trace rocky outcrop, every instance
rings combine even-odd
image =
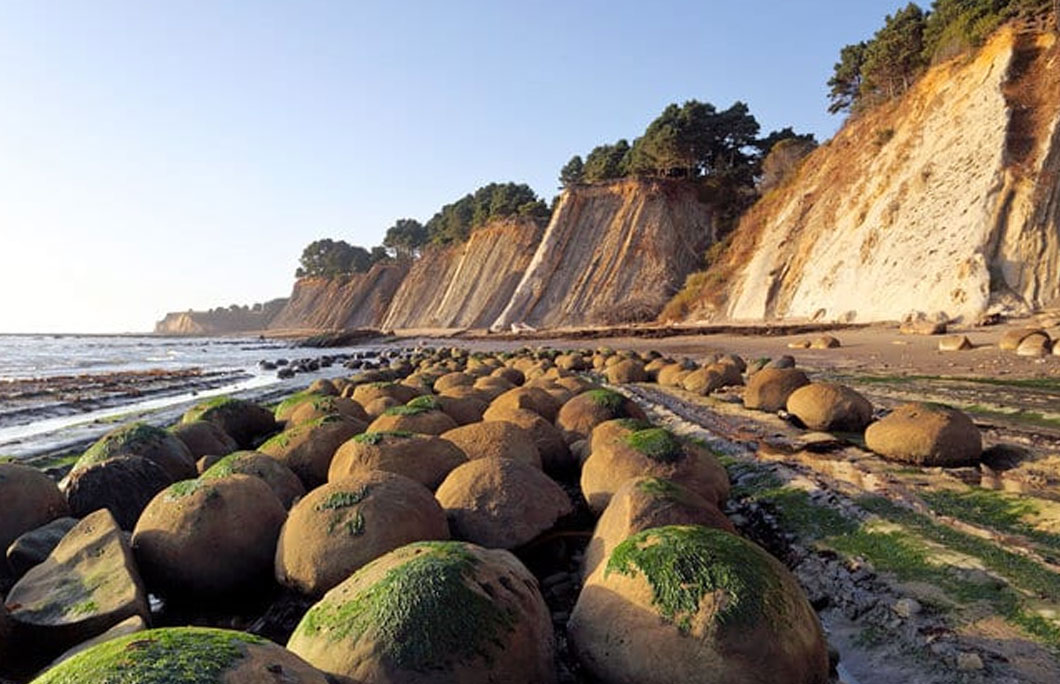
[[[368,272],[348,275],[336,278],[303,278],[296,281],[293,291],[286,305],[268,326],[272,330],[333,330],[349,328],[380,327],[390,303],[408,271],[408,263],[374,264]]]
[[[711,208],[700,199],[694,186],[680,181],[628,179],[605,184],[577,187],[563,193],[537,251],[507,306],[494,322],[493,329],[504,329],[521,322],[538,328],[649,320],[655,317],[668,299],[680,288],[687,275],[702,264],[702,253],[714,240]]]
[[[277,298],[263,304],[257,304],[252,308],[220,308],[207,311],[168,312],[164,318],[155,324],[155,333],[165,335],[206,335],[227,334],[262,331],[268,328],[271,322],[287,303],[285,298]]]
[[[467,242],[459,245],[430,249],[415,263],[395,295],[382,326],[387,329],[414,328],[484,328],[489,326],[502,312],[532,259],[544,231],[542,224],[530,219],[518,219],[494,222],[471,233]]]
[[[985,311],[1027,312],[1060,299],[1060,168],[1060,52],[1054,35],[1000,30],[973,58],[961,57],[934,67],[902,98],[853,117],[835,137],[810,155],[795,176],[764,197],[743,219],[725,256],[705,274],[690,279],[691,288],[670,304],[664,318],[694,320],[745,320],[818,318],[848,321],[897,320],[912,311],[943,312],[949,317],[972,322]]]

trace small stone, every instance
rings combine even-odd
[[[913,598],[902,598],[895,602],[891,609],[902,618],[908,618],[921,612],[922,608],[921,604]]]
[[[969,652],[962,652],[957,655],[957,668],[961,671],[976,671],[984,668],[984,664],[981,658],[977,653]]]

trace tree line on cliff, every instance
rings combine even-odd
[[[912,2],[894,13],[885,17],[884,24],[871,39],[842,47],[829,84],[830,113],[856,112],[896,97],[905,92],[928,66],[978,46],[1004,22],[1014,19],[1046,15],[1051,12],[1060,13],[1060,3],[1056,0],[935,0],[927,11]]]
[[[816,144],[813,135],[798,135],[789,127],[759,138],[760,126],[745,103],[737,102],[723,111],[708,103],[691,100],[682,105],[670,104],[631,144],[625,139],[595,147],[584,159],[576,155],[560,171],[561,188],[631,177],[663,177],[697,183],[705,200],[714,205],[721,233],[733,225],[741,212],[755,200],[765,158],[777,143],[796,141],[810,148]],[[386,232],[382,245],[367,249],[338,240],[324,239],[313,241],[303,251],[295,277],[319,276],[330,277],[368,271],[374,264],[393,259],[415,258],[428,245],[456,244],[466,241],[473,230],[495,220],[518,217],[547,222],[556,199],[549,205],[526,184],[490,183],[442,207],[425,224],[411,218],[398,219]]]

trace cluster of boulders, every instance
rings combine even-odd
[[[649,354],[525,349],[501,355],[423,348],[346,379],[320,380],[271,409],[228,396],[202,402],[170,430],[137,423],[115,429],[86,451],[59,486],[34,468],[0,463],[0,541],[9,551],[2,571],[10,588],[0,611],[0,669],[41,682],[244,682],[555,682],[554,621],[537,580],[517,555],[565,525],[578,508],[600,516],[583,559],[583,584],[566,627],[579,664],[598,682],[749,681],[816,683],[828,680],[828,653],[819,622],[794,578],[777,559],[737,534],[721,509],[730,492],[727,472],[711,450],[651,423],[636,402],[585,377],[589,371],[616,384],[664,379],[701,393],[743,382],[746,365],[737,356],[719,356],[702,368]],[[248,633],[197,627],[150,627],[151,595],[167,603],[216,607],[279,586],[314,601],[290,636],[286,649]],[[864,407],[846,391],[820,390],[837,409],[818,411],[822,425],[852,426]],[[795,371],[781,360],[751,375]],[[775,402],[778,389],[759,387],[759,395]]]
[[[742,387],[742,403],[747,409],[783,414],[807,429],[813,431],[863,434],[867,448],[886,458],[922,466],[962,466],[978,464],[982,451],[981,434],[969,417],[957,409],[937,404],[918,402],[903,404],[888,412],[878,411],[869,400],[852,388],[834,382],[814,381],[802,370],[797,368],[793,357],[785,355],[772,360],[760,359],[749,366],[737,356],[714,354],[697,364],[689,359],[677,360],[657,358],[643,366],[649,380],[701,395],[706,395],[730,387]]]

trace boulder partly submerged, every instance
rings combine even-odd
[[[33,680],[32,684],[257,684],[268,682],[291,684],[330,684],[327,677],[295,655],[266,639],[242,632],[200,627],[171,627],[138,632],[104,642],[69,658]]]
[[[553,659],[553,633],[549,613],[533,575],[510,553],[457,542],[429,542],[406,545],[374,561],[340,584],[309,610],[288,641],[289,649],[323,671],[358,682],[422,684],[457,682],[464,684],[550,684],[556,680]]]
[[[796,580],[782,564],[758,546],[729,532],[694,525],[653,528],[634,535],[614,547],[604,569],[591,577],[580,594],[569,623],[569,636],[582,663],[594,679],[605,684],[635,682],[639,684],[763,682],[778,684],[823,684],[828,681],[829,666],[827,645],[818,619]]]

